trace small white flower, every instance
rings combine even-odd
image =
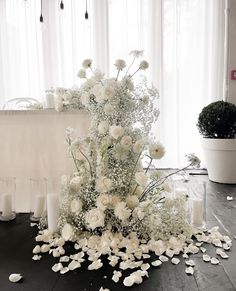
[[[130,148],[132,144],[132,140],[130,136],[123,136],[120,142],[121,144],[124,148],[129,149]]]
[[[77,214],[81,212],[82,208],[82,203],[80,199],[73,199],[71,202],[70,206],[71,212],[76,213],[77,213]]]
[[[77,74],[78,77],[82,79],[85,78],[86,78],[86,71],[84,69],[80,69]]]
[[[109,123],[106,121],[101,121],[98,126],[98,130],[99,134],[103,135],[107,133],[109,128]]]
[[[138,154],[143,150],[144,144],[143,140],[137,140],[133,146],[133,150],[135,154],[136,152]]]
[[[114,112],[114,108],[111,104],[107,103],[106,103],[104,107],[104,112],[108,115],[112,114]]]
[[[131,210],[126,207],[126,203],[124,202],[121,202],[117,203],[115,207],[114,212],[116,216],[117,217],[123,222],[127,220],[130,216],[131,214]]]
[[[141,186],[146,186],[148,179],[148,178],[145,174],[144,172],[136,172],[135,175],[135,181]]]
[[[139,56],[143,56],[143,50],[134,50],[130,52],[130,55],[132,55],[136,58],[141,57]]]
[[[89,226],[87,227],[93,230],[98,227],[103,227],[104,225],[105,216],[104,212],[100,209],[96,208],[94,208],[92,209],[86,213],[85,218],[86,224]]]
[[[90,59],[85,59],[82,63],[82,65],[84,68],[85,69],[89,68],[89,66],[90,68],[92,64],[92,60]]]
[[[71,240],[73,238],[74,232],[72,226],[70,224],[66,223],[63,227],[61,231],[61,234],[64,240],[67,241]]]
[[[96,180],[96,189],[97,191],[102,193],[109,192],[112,188],[112,180],[106,177],[101,177]]]
[[[117,70],[123,70],[126,66],[126,62],[122,59],[117,59],[114,65],[116,66]]]
[[[156,159],[160,159],[164,156],[165,152],[165,149],[161,143],[157,142],[158,143],[154,143],[149,146],[149,154],[151,158]]]
[[[124,131],[123,127],[114,125],[115,126],[110,126],[110,134],[114,139],[118,139],[119,137],[123,136],[124,132]]]
[[[21,274],[11,274],[9,277],[9,281],[15,283],[20,281],[23,277]]]
[[[140,62],[139,69],[141,70],[145,70],[149,67],[149,63],[145,60],[144,60]]]

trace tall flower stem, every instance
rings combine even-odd
[[[139,155],[136,161],[132,171],[131,174],[129,183],[128,188],[130,188],[132,179],[134,174],[135,168],[136,170],[137,165],[142,153],[142,150],[139,154]]]
[[[139,67],[130,77],[132,78],[140,69]]]
[[[118,70],[117,75],[115,80],[117,81],[119,76],[120,70]]]
[[[137,57],[134,57],[126,72],[125,75],[126,77],[130,69],[134,63],[134,62],[136,58]]]

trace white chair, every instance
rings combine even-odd
[[[33,107],[36,105],[40,106],[41,103],[36,99],[27,97],[23,97],[19,98],[14,98],[9,100],[2,106],[2,110],[25,110],[30,109],[31,105]]]

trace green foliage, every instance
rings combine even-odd
[[[210,104],[202,109],[201,113],[199,114],[197,126],[201,135],[206,138],[214,138],[225,139],[236,138],[236,106],[231,103],[223,101],[218,101]]]

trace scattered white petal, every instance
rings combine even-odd
[[[53,255],[53,257],[60,257],[60,252],[56,249],[54,249],[52,253]]]
[[[166,252],[165,252],[168,257],[172,258],[174,255],[174,251],[169,249],[167,249]]]
[[[110,289],[105,288],[105,290],[102,286],[99,290],[100,291],[110,291]]]
[[[55,273],[56,272],[60,271],[63,267],[64,266],[60,263],[58,263],[56,264],[52,267],[52,269]]]
[[[143,254],[143,259],[147,259],[151,257],[150,256],[149,254]]]
[[[231,247],[227,244],[223,244],[224,251],[225,250],[229,250],[230,248]]]
[[[234,200],[233,199],[233,197],[231,196],[227,196],[227,200],[230,201]]]
[[[183,258],[188,259],[189,257],[189,255],[185,253],[181,256],[183,256]]]
[[[30,223],[30,227],[33,227],[39,225],[36,223]]]
[[[159,260],[157,260],[152,262],[151,261],[152,266],[156,267],[161,265],[163,263]]]
[[[217,247],[222,247],[222,243],[220,239],[213,239],[212,244],[213,242],[213,246],[214,245]]]
[[[169,260],[166,256],[162,255],[159,257],[159,260],[162,262],[167,262]]]
[[[219,264],[219,260],[217,258],[213,257],[211,260],[211,264],[215,265]]]
[[[141,270],[145,271],[149,269],[150,268],[150,264],[146,263],[141,265]]]
[[[195,262],[193,260],[189,260],[184,263],[188,266],[195,266]]]
[[[68,272],[70,269],[67,267],[65,267],[60,270],[60,274],[64,274]]]
[[[129,287],[131,287],[134,283],[134,278],[131,276],[129,276],[125,278],[123,282],[124,286]]]
[[[47,244],[43,244],[41,247],[41,252],[44,253],[49,252],[50,248],[51,247]]]
[[[115,269],[113,273],[112,280],[116,283],[118,283],[119,280],[122,275],[123,274],[119,271],[115,271]]]
[[[206,252],[206,248],[202,247],[200,247],[201,252],[204,253]]]
[[[9,277],[9,281],[15,283],[19,282],[23,277],[21,274],[11,274]]]
[[[201,247],[203,243],[204,242],[200,242],[196,243],[197,248],[198,247]]]
[[[41,259],[43,257],[40,255],[35,255],[31,258],[35,261],[37,261]]]
[[[60,257],[60,262],[69,262],[70,258],[67,256],[62,256],[64,257]]]
[[[211,261],[211,259],[209,255],[205,254],[203,256],[203,261],[207,262]]]
[[[185,270],[186,273],[190,275],[193,275],[194,271],[194,269],[190,266],[191,267],[187,267]]]
[[[69,270],[74,270],[81,267],[81,264],[77,261],[73,260],[73,262],[72,260],[68,266]]]
[[[33,254],[37,254],[41,252],[41,248],[40,245],[36,245],[33,250],[33,252],[32,250]]]
[[[101,259],[99,259],[93,262],[93,263],[88,266],[88,270],[96,270],[102,267],[103,266],[103,262],[102,264]]]
[[[177,258],[172,258],[171,260],[172,264],[176,265],[180,263],[180,260]]]

